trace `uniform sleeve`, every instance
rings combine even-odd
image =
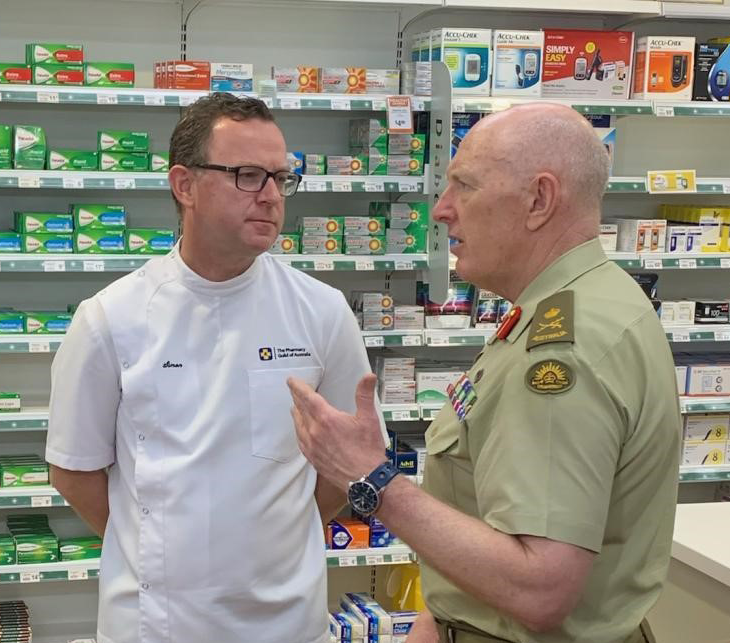
[[[338,292],[336,301],[332,309],[333,319],[330,335],[326,337],[327,345],[324,375],[318,391],[330,404],[343,411],[355,413],[355,392],[357,384],[364,375],[372,372],[357,321],[342,294]],[[376,392],[376,405],[383,437],[387,444],[387,432]]]
[[[474,479],[479,512],[485,521],[496,529],[507,533],[539,536],[600,552],[616,468],[625,434],[625,416],[601,375],[601,369],[590,366],[575,353],[572,346],[554,345],[534,348],[516,362],[505,377],[503,393],[497,403],[492,432],[476,460]],[[556,366],[573,379],[572,388],[556,379]],[[535,392],[533,386],[554,392]]]
[[[98,302],[93,299],[82,303],[77,310],[62,344],[53,361],[51,372],[51,393],[46,451],[46,460],[50,463],[69,470],[90,471],[102,469],[115,462],[115,443],[116,417],[121,395],[119,369],[103,310]]]

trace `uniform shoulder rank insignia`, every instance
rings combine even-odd
[[[557,342],[574,342],[574,291],[561,291],[541,301],[537,306],[529,331],[526,347],[528,351],[539,345]]]
[[[565,392],[571,389],[575,383],[575,376],[571,368],[564,363],[558,360],[544,360],[535,364],[528,369],[525,378],[525,382],[528,388],[536,393],[545,394],[556,394]]]

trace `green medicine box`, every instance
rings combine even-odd
[[[31,534],[15,535],[16,553],[18,564],[34,564],[41,563],[54,562],[59,561],[58,540],[54,534],[50,533],[42,533],[38,534]]]
[[[149,154],[149,171],[156,172],[167,172],[169,169],[169,153],[163,152],[155,152]]]
[[[59,540],[59,552],[61,561],[72,561],[77,560],[98,559],[101,555],[102,541],[99,537],[89,536],[87,537],[78,537]]]
[[[8,125],[0,125],[0,169],[12,169],[12,164],[13,138],[12,126]]]
[[[16,63],[4,62],[0,64],[0,84],[31,84],[32,80],[32,70],[31,66],[24,63]]]
[[[386,221],[384,217],[378,217],[346,216],[344,219],[344,236],[375,236],[385,235]]]
[[[21,399],[19,393],[11,392],[0,392],[0,413],[5,412],[17,412],[21,410]]]
[[[135,83],[135,68],[133,63],[123,62],[89,62],[84,64],[85,82],[86,86],[103,87],[133,87]]]
[[[295,254],[299,253],[301,240],[301,236],[297,233],[283,233],[278,236],[274,244],[268,251],[272,254],[276,254],[280,255],[285,254]]]
[[[64,213],[38,212],[28,212],[16,211],[14,214],[14,226],[17,233],[32,233],[37,232],[54,233],[71,233],[73,230],[73,219],[71,215]]]
[[[67,332],[69,326],[72,318],[71,314],[64,312],[45,312],[33,311],[31,312],[25,311],[25,332],[28,334],[61,334]]]
[[[343,248],[343,237],[340,235],[328,235],[303,235],[301,242],[301,254],[342,254]]]
[[[16,552],[15,541],[12,535],[7,533],[0,533],[0,565],[16,565]]]
[[[22,462],[2,461],[0,464],[0,486],[4,488],[11,487],[23,487],[45,485],[50,484],[48,464],[39,461],[29,462]]]
[[[35,64],[47,62],[81,66],[83,63],[83,46],[79,44],[39,43],[28,43],[25,47],[26,64]]]
[[[302,217],[300,228],[303,235],[330,235],[341,236],[343,232],[344,220],[344,216],[335,216],[333,217]]]
[[[388,156],[386,152],[374,147],[360,149],[356,148],[351,149],[352,154],[361,154],[367,158],[368,174],[371,175],[386,175],[387,171],[387,162]]]
[[[346,255],[383,255],[386,251],[386,239],[385,235],[379,235],[375,236],[345,236],[344,242]]]
[[[388,252],[394,254],[423,253],[427,252],[427,229],[419,229],[411,233],[402,230],[392,229],[388,229],[386,235]]]
[[[25,317],[24,313],[17,311],[0,311],[0,334],[21,334],[25,332]]]
[[[403,176],[422,175],[424,170],[424,154],[411,154],[409,155],[389,155],[387,161],[387,174],[395,176]]]
[[[74,252],[82,254],[93,254],[124,253],[125,247],[124,230],[116,230],[89,228],[86,228],[82,231],[78,230],[74,232]]]
[[[62,148],[48,150],[47,169],[52,170],[81,170],[94,171],[98,169],[99,160],[97,151],[78,150]]]
[[[382,152],[387,154],[388,146],[388,140],[387,123],[386,119],[351,119],[349,125],[349,143],[351,147],[371,147],[376,148]]]
[[[21,234],[21,251],[24,253],[49,254],[64,253],[73,253],[73,238],[71,234],[31,233],[28,234]]]
[[[427,228],[429,224],[429,207],[427,202],[400,202],[396,203],[386,202],[371,202],[369,205],[369,212],[371,216],[385,216],[388,220],[388,227],[394,229],[402,229],[410,231],[417,229],[419,227]]]
[[[82,66],[63,64],[44,63],[42,64],[33,65],[33,83],[37,85],[80,86],[84,85],[84,72]]]
[[[126,226],[126,213],[124,205],[92,204],[71,204],[70,211],[73,221],[75,230],[86,229],[119,229],[123,230]]]
[[[425,154],[426,140],[425,134],[390,134],[387,147],[388,154]]]
[[[132,254],[164,254],[170,251],[174,247],[175,241],[175,236],[173,230],[159,229],[132,228],[125,231],[125,237],[124,244],[126,252]]]
[[[148,155],[144,153],[110,152],[100,152],[99,170],[103,171],[122,172],[147,172],[149,164]]]
[[[123,130],[102,130],[98,132],[98,151],[117,152],[142,152],[147,153],[149,149],[149,134],[146,132],[139,132]]]
[[[0,253],[17,253],[21,252],[21,235],[13,232],[0,232]]]
[[[27,125],[16,125],[14,130],[13,156],[15,169],[26,169],[41,170],[45,168],[47,149],[45,132],[42,127]]]

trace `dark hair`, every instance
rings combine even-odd
[[[212,128],[220,118],[227,118],[237,121],[256,119],[267,121],[274,121],[272,113],[263,101],[249,97],[239,98],[228,92],[216,92],[199,99],[185,110],[170,139],[169,158],[170,167],[177,164],[189,167],[207,162],[207,150]],[[173,197],[179,212],[180,206],[173,192]]]

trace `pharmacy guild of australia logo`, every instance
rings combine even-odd
[[[262,361],[269,361],[274,358],[273,349],[270,347],[260,347],[258,353],[259,351],[259,359]]]

